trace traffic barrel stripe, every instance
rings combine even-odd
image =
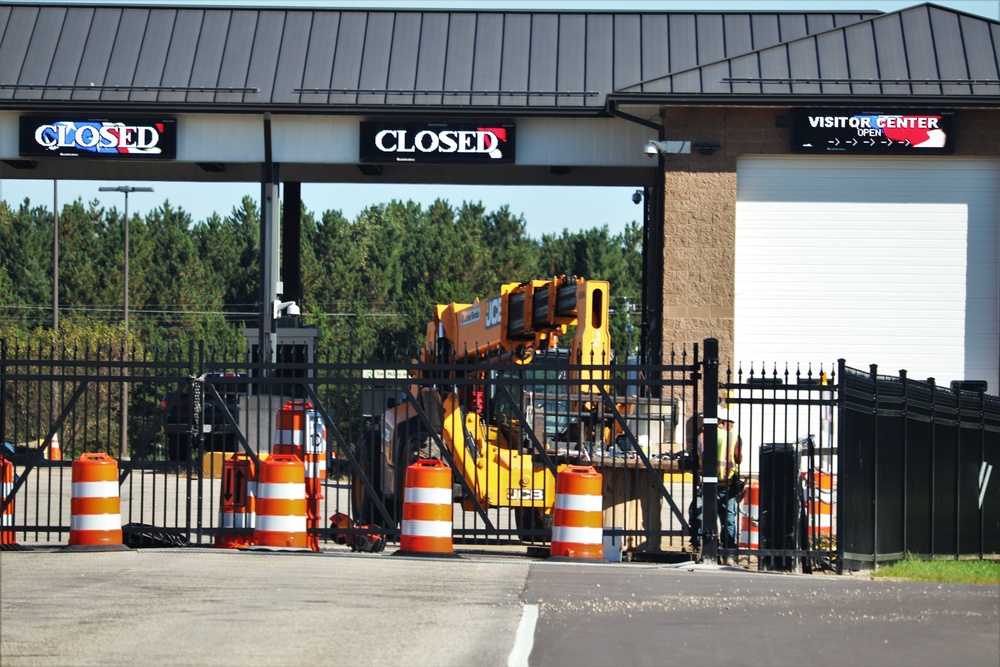
[[[71,516],[71,531],[100,531],[102,532],[118,530],[120,533],[121,525],[120,515],[116,514],[84,514]]]
[[[259,486],[257,497],[258,500],[305,500],[305,494],[304,484],[300,482],[286,482],[284,483],[264,483]]]
[[[445,524],[444,522],[435,520],[412,520],[404,519],[402,522],[402,532],[411,538],[416,537],[440,538],[450,543],[452,538],[452,527],[450,523]]]
[[[288,546],[300,548],[305,548],[306,517],[302,514],[293,516],[267,515],[260,515],[256,532],[258,536],[256,541],[263,546],[276,546],[281,547]],[[277,537],[278,543],[274,543],[273,537],[263,536],[268,539],[261,540],[260,533],[288,533],[289,535]],[[301,538],[296,534],[301,533]]]
[[[603,512],[603,500],[601,495],[581,495],[557,494],[556,501],[556,509],[571,511],[590,512]]]
[[[117,479],[110,481],[78,482],[72,482],[72,496],[75,498],[110,498],[119,496],[119,485]]]
[[[256,523],[254,514],[239,512],[223,512],[221,523],[221,528],[234,529],[241,529],[254,528]]]
[[[73,515],[119,515],[120,509],[120,501],[118,497],[75,497],[71,499],[71,511]]]
[[[295,428],[279,428],[275,430],[274,437],[275,444],[288,445],[302,447],[305,438],[303,430],[304,426],[304,420],[298,420],[302,424]],[[279,420],[281,416],[279,413]]]
[[[447,506],[449,519],[451,516],[452,490],[449,485],[449,488],[439,487],[441,488],[412,487],[405,488],[404,497],[405,502],[421,504],[433,504],[443,506]]]

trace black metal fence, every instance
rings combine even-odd
[[[979,557],[1000,552],[1000,483],[993,471],[1000,463],[1000,398],[983,393],[936,386],[933,380],[913,381],[902,371],[898,377],[879,375],[875,365],[867,372],[845,368],[841,362],[838,447],[841,455],[840,511],[838,524],[842,555],[847,567],[871,567],[880,562],[898,560],[908,554],[933,557]]]
[[[674,349],[663,365],[582,365],[540,355],[530,365],[512,363],[412,365],[412,355],[339,348],[316,362],[283,363],[278,367],[246,362],[245,351],[215,351],[196,345],[171,350],[60,349],[0,342],[0,455],[13,462],[16,479],[2,499],[2,510],[19,544],[65,545],[71,528],[72,462],[84,453],[104,452],[118,460],[123,534],[129,545],[211,545],[232,532],[221,509],[232,490],[225,461],[235,451],[256,462],[275,447],[276,415],[290,401],[308,402],[326,429],[326,474],[310,531],[326,549],[400,538],[401,496],[390,483],[398,467],[417,455],[434,455],[460,470],[442,434],[440,414],[426,396],[459,393],[467,400],[461,410],[485,426],[486,442],[502,442],[490,473],[477,482],[455,475],[454,541],[464,547],[520,546],[543,551],[551,533],[550,490],[540,492],[525,481],[572,463],[592,466],[603,475],[604,539],[607,555],[646,560],[686,560],[701,555],[733,558],[748,567],[796,571],[861,567],[910,554],[973,556],[1000,551],[1000,504],[991,470],[997,463],[1000,404],[996,398],[849,370],[773,365],[705,372],[718,360],[703,358],[716,342]],[[696,459],[706,396],[735,418],[744,452],[740,472],[747,484],[736,517],[737,545],[727,549],[702,519],[702,480]],[[414,405],[408,426],[385,448],[382,416],[388,405]],[[607,374],[597,383],[587,373]],[[494,452],[480,442],[476,452]]]
[[[533,468],[554,471],[570,462],[591,466],[603,474],[605,540],[627,558],[669,558],[686,548],[689,529],[684,509],[695,493],[690,474],[685,469],[683,424],[698,402],[698,345],[671,353],[666,364],[654,366],[573,364],[539,355],[530,365],[508,361],[477,367],[466,364],[413,365],[411,353],[366,354],[345,347],[314,363],[285,363],[276,368],[247,362],[239,351],[216,352],[199,346],[145,353],[111,348],[67,350],[3,343],[0,358],[2,440],[9,444],[5,456],[15,464],[17,479],[3,506],[11,512],[18,543],[65,544],[70,531],[71,465],[83,453],[105,452],[119,461],[123,532],[126,544],[163,543],[212,544],[224,532],[221,500],[228,492],[224,459],[235,451],[255,460],[272,451],[277,412],[290,401],[308,402],[325,425],[328,458],[318,522],[309,530],[331,547],[347,538],[378,534],[393,542],[400,537],[401,494],[393,494],[373,465],[372,442],[380,443],[382,415],[388,404],[420,404],[423,394],[450,391],[481,392],[479,411],[484,424],[514,423],[518,434],[495,436]],[[543,545],[550,537],[551,520],[529,521],[523,506],[495,498],[456,475],[455,543],[463,545]],[[423,428],[404,438],[416,456],[426,446],[449,464],[455,464],[440,434],[440,418],[426,411]],[[515,488],[529,471],[515,467],[508,458],[497,462],[486,484],[501,489]],[[599,383],[587,378],[597,372],[608,376]],[[348,526],[330,520],[338,516],[352,519]],[[127,423],[122,421],[123,400],[128,402]],[[57,440],[61,459],[52,455]]]
[[[828,368],[782,364],[759,365],[727,371],[719,378],[722,402],[736,422],[743,451],[740,473],[746,483],[737,524],[739,545],[736,551],[721,549],[721,556],[742,559],[762,569],[796,571],[834,568],[837,563],[838,547],[834,519],[838,510],[835,493],[840,479],[835,441],[836,425],[837,377],[832,365]]]

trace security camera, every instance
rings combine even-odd
[[[641,204],[643,194],[641,190],[636,190],[631,197],[632,202],[637,205]]]
[[[651,158],[659,154],[669,155],[680,154],[689,154],[691,151],[691,141],[665,141],[649,140],[644,147],[644,153]]]
[[[272,319],[276,320],[280,318],[283,313],[289,316],[296,316],[300,315],[300,307],[293,301],[287,301],[283,302],[277,299],[272,302]]]

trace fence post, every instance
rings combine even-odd
[[[877,567],[879,551],[879,514],[878,509],[879,487],[879,439],[880,397],[877,364],[870,364],[869,371],[872,384],[873,400],[873,427],[872,440],[873,444],[872,463],[871,514],[872,536],[872,566],[873,570]]]
[[[899,375],[902,391],[901,403],[903,436],[901,465],[902,469],[902,549],[904,554],[909,551],[909,536],[908,532],[910,491],[909,486],[909,429],[910,419],[908,411],[909,403],[908,404],[909,394],[908,375],[906,369],[900,369]]]
[[[719,347],[717,339],[707,338],[704,345],[703,409],[702,458],[702,529],[703,559],[712,562],[718,562],[718,514],[717,507],[718,485],[718,452],[717,439]]]
[[[844,564],[845,556],[844,542],[846,537],[844,530],[844,480],[842,476],[842,467],[840,463],[840,457],[845,450],[846,442],[845,434],[847,413],[846,408],[846,393],[847,389],[846,374],[846,361],[843,357],[837,360],[837,396],[836,400],[837,412],[836,419],[837,429],[835,445],[838,459],[836,474],[836,503],[835,522],[834,526],[836,543],[836,568],[837,574],[843,574],[845,568]]]
[[[986,418],[985,409],[985,398],[986,392],[984,391],[979,394],[979,410],[978,414],[980,455],[982,480],[979,492],[982,498],[985,498],[986,486],[989,480],[989,476],[986,472],[986,435],[985,422]],[[985,534],[986,526],[984,503],[980,501],[979,506],[979,551],[978,555],[981,561],[986,550],[986,538]]]

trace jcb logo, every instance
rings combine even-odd
[[[531,500],[544,501],[544,489],[509,489],[507,496],[509,500]]]
[[[500,325],[501,321],[501,315],[502,297],[498,296],[488,299],[486,306],[486,317],[485,324],[486,328],[491,328]]]

